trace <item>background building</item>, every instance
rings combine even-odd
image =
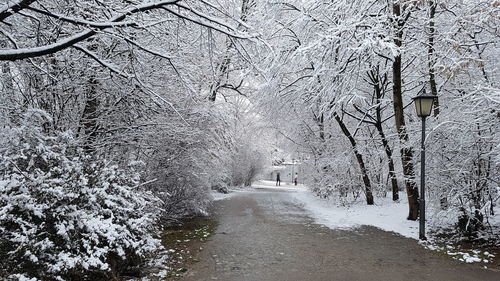
[[[271,166],[270,172],[267,172],[264,178],[266,180],[276,181],[277,175],[280,172],[280,178],[281,182],[293,182],[293,175],[298,172],[298,182],[300,183],[301,179],[302,171],[301,163],[297,161],[293,160],[291,161],[285,161],[277,165]]]

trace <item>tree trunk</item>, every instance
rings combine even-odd
[[[401,157],[409,207],[409,214],[407,219],[412,220],[417,220],[419,212],[418,189],[416,184],[413,163],[413,150],[411,147],[407,147],[408,140],[408,136],[405,125],[403,100],[402,95],[402,59],[400,51],[395,57],[393,63],[393,101],[394,105],[396,129],[402,146],[401,151]],[[396,29],[396,33],[394,37],[394,42],[397,47],[401,49],[404,22],[401,16],[401,7],[398,1],[393,3],[393,15],[395,19]]]
[[[319,128],[319,136],[322,141],[326,140],[325,139],[324,124],[324,115],[322,112],[320,116],[317,120]]]
[[[376,126],[378,132],[381,138],[384,149],[386,153],[388,159],[389,175],[391,181],[392,191],[392,200],[395,201],[399,200],[399,187],[397,182],[397,178],[395,173],[393,157],[392,156],[392,150],[390,147],[384,132],[383,131],[382,124],[378,123]]]
[[[226,76],[228,71],[229,67],[231,61],[229,57],[230,55],[230,51],[233,47],[233,45],[231,41],[230,41],[227,48],[225,57],[219,65],[216,74],[216,81],[213,82],[210,89],[210,93],[209,100],[211,101],[215,101],[217,97],[217,94],[222,84],[224,76]]]
[[[357,149],[356,141],[344,123],[341,119],[336,112],[333,113],[335,120],[336,120],[345,136],[349,139],[362,173],[362,177],[365,187],[367,205],[374,205],[374,200],[370,181],[364,161],[362,156]]]
[[[377,106],[376,109],[376,113],[375,126],[381,138],[382,143],[388,159],[389,175],[391,180],[392,192],[392,197],[393,201],[399,200],[399,188],[395,171],[394,166],[393,155],[392,157],[393,152],[391,148],[383,130],[382,121],[382,110],[380,105],[385,94],[385,85],[387,85],[387,74],[385,74],[381,82],[378,66],[376,69],[369,72],[368,75],[373,85],[374,89],[375,98]]]
[[[85,96],[85,105],[82,118],[81,123],[83,130],[83,136],[84,140],[83,147],[87,153],[91,153],[95,152],[95,147],[94,145],[96,141],[98,133],[98,123],[97,123],[99,103],[97,96],[97,82],[95,78],[91,77],[88,82],[88,88],[87,92]]]
[[[0,63],[1,70],[0,85],[1,85],[0,92],[0,102],[5,108],[5,112],[0,112],[0,128],[8,124],[15,123],[12,121],[17,121],[15,114],[15,98],[13,77],[11,71],[10,65],[8,61]],[[6,40],[0,38],[0,48],[3,49],[7,48]]]
[[[428,54],[429,76],[429,81],[430,85],[431,93],[437,97],[438,95],[437,91],[437,87],[435,77],[435,58],[434,51],[435,24],[434,20],[436,9],[436,1],[432,0],[428,2],[430,7],[429,14],[429,23]],[[433,116],[438,116],[440,111],[439,106],[439,100],[435,98],[434,104]]]

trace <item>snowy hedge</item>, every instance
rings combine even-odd
[[[72,149],[73,140],[70,134],[60,133],[56,136],[43,135],[41,126],[29,125],[35,123],[42,124],[46,116],[41,112],[31,112],[19,127],[0,129],[0,279],[61,280],[97,276],[108,278],[121,267],[132,259],[136,260],[158,249],[160,243],[152,236],[156,218],[155,212],[156,199],[150,194],[140,190],[140,178],[133,168],[121,169],[102,160],[91,159]]]

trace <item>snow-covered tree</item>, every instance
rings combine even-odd
[[[415,169],[419,164],[420,119],[415,116],[411,98],[424,90],[440,97],[431,124],[427,147],[432,152],[428,159],[432,164],[428,183],[432,192],[427,199],[438,213],[440,206],[451,206],[456,217],[474,218],[476,210],[481,218],[489,207],[498,204],[495,165],[498,143],[498,110],[492,108],[497,105],[498,84],[492,78],[498,75],[497,51],[498,38],[493,15],[498,12],[499,5],[488,1],[471,2],[413,1],[337,1],[333,3],[321,1],[286,1],[266,5],[266,9],[274,11],[265,24],[270,27],[264,34],[272,51],[267,57],[259,53],[264,67],[262,93],[258,97],[260,109],[295,144],[310,156],[305,162],[309,175],[306,179],[310,187],[321,196],[344,198],[347,193],[356,199],[361,191],[384,197],[389,187],[395,200],[399,189],[405,185],[409,204],[409,219],[418,219],[418,194]],[[457,154],[470,161],[451,160]]]
[[[112,276],[122,270],[124,265],[135,259],[142,258],[159,249],[159,240],[154,238],[156,226],[158,201],[151,193],[144,191],[139,175],[133,166],[123,169],[104,161],[87,156],[77,149],[71,134],[62,132],[49,136],[43,133],[42,125],[50,121],[50,117],[40,111],[29,111],[19,126],[2,129],[0,143],[0,207],[1,275],[5,278],[18,278],[22,276],[42,280],[70,280],[80,275]]]

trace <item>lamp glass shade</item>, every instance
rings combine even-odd
[[[422,95],[414,98],[414,100],[416,108],[416,112],[419,117],[426,117],[431,115],[433,104],[435,97],[433,96],[426,96]]]

